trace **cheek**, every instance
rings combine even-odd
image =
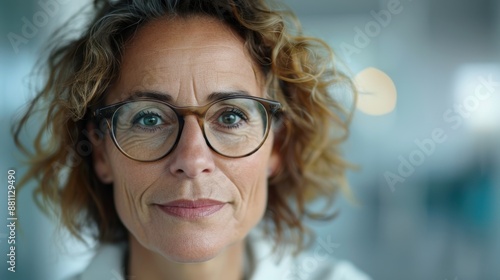
[[[249,195],[246,202],[247,208],[246,215],[252,225],[252,227],[259,222],[262,218],[266,209],[267,203],[267,178],[265,170],[258,175],[258,180],[255,182],[254,186]]]
[[[263,146],[257,153],[247,158],[239,159],[238,167],[232,165],[232,170],[230,179],[235,185],[240,195],[240,206],[236,213],[236,219],[242,222],[241,224],[247,232],[258,223],[262,218],[266,209],[267,203],[267,199],[268,167],[270,151],[270,148]]]
[[[160,166],[149,163],[138,162],[127,157],[118,150],[110,140],[107,149],[109,151],[108,156],[110,163],[115,186],[121,186],[121,188],[126,189],[133,194],[138,196],[146,189],[158,180],[164,170],[158,167]]]
[[[142,164],[132,160],[122,155],[119,151],[115,150],[110,156],[111,167],[114,179],[113,185],[113,189],[115,205],[116,210],[121,220],[129,231],[136,235],[144,235],[142,224],[150,220],[150,217],[145,205],[142,200],[144,196],[143,195],[149,188],[157,177],[152,174],[151,168],[147,168]]]

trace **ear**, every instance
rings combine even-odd
[[[87,128],[90,132],[88,136],[93,146],[92,155],[92,163],[94,171],[101,182],[105,184],[112,184],[113,180],[111,165],[106,152],[105,139],[105,132],[99,129],[92,123],[87,125]]]

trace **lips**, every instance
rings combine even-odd
[[[198,200],[178,200],[166,203],[158,206],[163,212],[172,216],[187,219],[195,219],[200,218],[207,217],[217,212],[223,208],[226,203],[219,201],[207,199],[200,199]]]

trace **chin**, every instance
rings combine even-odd
[[[223,234],[219,234],[218,236],[198,236],[196,237],[185,235],[179,238],[171,237],[162,237],[165,239],[157,243],[155,242],[159,246],[148,246],[150,250],[154,251],[170,261],[178,263],[196,263],[208,261],[216,257],[234,243],[228,237]]]

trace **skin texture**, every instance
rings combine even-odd
[[[166,157],[156,162],[138,162],[124,156],[116,147],[109,136],[94,151],[94,167],[102,182],[113,184],[116,209],[122,221],[130,233],[130,248],[129,273],[139,279],[207,279],[237,279],[241,277],[245,235],[261,220],[266,207],[268,176],[277,169],[279,162],[278,156],[273,152],[273,132],[271,131],[264,145],[255,153],[247,157],[232,159],[218,155],[207,146],[195,116],[187,116],[180,142],[174,151]],[[244,48],[244,41],[227,26],[215,19],[197,16],[188,18],[160,19],[144,25],[127,44],[124,52],[120,75],[106,97],[106,104],[112,104],[126,99],[136,92],[152,91],[168,96],[171,103],[181,106],[199,106],[208,103],[208,96],[215,92],[244,91],[253,96],[265,97],[262,75]],[[195,220],[188,220],[165,214],[157,205],[180,199],[194,200],[207,198],[225,202],[224,207],[213,215]]]

